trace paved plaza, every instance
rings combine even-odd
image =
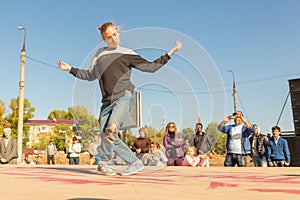
[[[203,168],[181,167],[167,167],[160,169],[148,167],[136,175],[128,176],[118,176],[110,177],[97,174],[96,166],[81,165],[77,166],[61,165],[38,165],[33,167],[23,166],[6,166],[2,165],[0,168],[0,189],[1,199],[6,200],[48,199],[69,200],[115,200],[119,199],[123,200],[160,200],[181,199],[185,200],[198,199],[212,199],[216,200],[227,199],[250,199],[257,200],[262,199],[266,200],[271,199],[300,199],[300,168],[295,167],[277,168],[256,168],[252,167],[242,168],[231,168],[217,167]],[[125,167],[115,167],[116,171],[121,171]]]

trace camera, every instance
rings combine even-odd
[[[236,116],[235,115],[231,115],[230,118],[231,119],[236,119]]]
[[[233,113],[230,117],[230,119],[236,119],[237,117],[237,113]]]

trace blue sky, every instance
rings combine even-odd
[[[65,110],[83,98],[91,113],[97,117],[99,113],[100,100],[99,89],[96,82],[90,83],[79,81],[67,73],[59,70],[55,67],[58,60],[62,60],[76,67],[87,68],[90,58],[97,48],[104,45],[96,26],[108,21],[112,21],[121,26],[122,31],[121,38],[123,46],[131,48],[149,60],[153,60],[174,46],[176,38],[183,41],[183,48],[167,65],[155,74],[146,74],[135,71],[132,78],[137,87],[137,91],[142,92],[143,112],[143,124],[151,125],[155,128],[160,128],[164,120],[176,122],[180,129],[194,126],[199,115],[205,126],[211,122],[221,122],[225,116],[233,112],[232,85],[232,74],[226,70],[234,70],[238,94],[238,108],[244,112],[247,119],[260,125],[263,132],[269,132],[271,127],[276,123],[289,90],[288,80],[300,77],[300,62],[299,58],[300,46],[300,2],[296,0],[269,0],[239,1],[235,0],[221,1],[154,1],[123,1],[119,0],[111,1],[75,1],[67,0],[39,1],[35,0],[19,1],[12,1],[1,2],[0,12],[1,24],[0,50],[1,54],[0,65],[2,70],[0,82],[0,98],[7,104],[19,95],[20,56],[23,39],[23,31],[18,31],[17,26],[23,26],[27,29],[26,50],[27,56],[51,65],[42,64],[26,57],[25,88],[25,96],[36,109],[34,119],[45,119],[53,109]],[[279,123],[283,130],[293,130],[291,104],[289,99]]]

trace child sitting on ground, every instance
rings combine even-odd
[[[145,153],[142,158],[142,161],[145,166],[166,166],[166,164],[168,160],[166,156],[160,149],[160,145],[156,142],[151,142],[150,145],[150,149],[149,153]]]
[[[187,148],[186,154],[182,165],[185,166],[190,166],[195,167],[199,166],[200,162],[200,158],[197,155],[197,151],[196,147],[192,146],[191,146]]]
[[[30,153],[26,153],[25,156],[24,161],[23,159],[22,165],[36,165],[36,164],[33,160],[33,155]]]

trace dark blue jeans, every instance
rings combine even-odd
[[[50,164],[50,159],[51,161],[54,166],[55,162],[54,155],[47,155],[47,164]]]
[[[244,166],[243,161],[243,159],[242,154],[228,153],[227,153],[224,164],[225,167],[234,167],[236,164],[238,167],[242,167]]]
[[[73,164],[78,165],[79,165],[79,157],[70,157],[69,161],[69,165],[75,165]]]

